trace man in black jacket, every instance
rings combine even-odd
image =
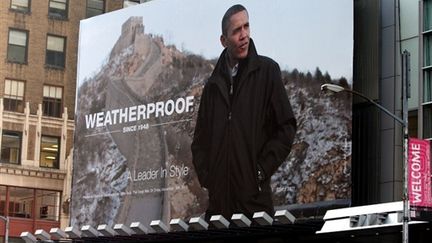
[[[219,39],[225,48],[220,56],[217,64],[202,93],[192,146],[193,161],[201,186],[207,189],[209,194],[209,204],[205,217],[220,214],[229,220],[234,213],[243,213],[251,219],[254,212],[264,211],[273,216],[274,209],[271,197],[270,178],[290,152],[296,131],[296,123],[281,77],[280,69],[277,63],[270,58],[258,55],[253,42],[250,36],[248,12],[242,5],[235,5],[228,9],[222,20],[222,35]]]

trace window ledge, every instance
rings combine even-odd
[[[59,171],[59,168],[50,167],[44,166],[39,166],[40,169],[44,170],[55,171]]]
[[[23,62],[15,61],[7,59],[6,58],[6,62],[12,64],[27,65],[28,65],[28,62]]]
[[[44,118],[48,118],[53,119],[60,120],[64,119],[60,116],[52,116],[45,114],[43,114],[42,117]]]
[[[9,7],[9,11],[17,13],[19,13],[27,15],[31,15],[31,11],[27,10],[22,10],[10,8]]]
[[[16,167],[20,167],[21,165],[21,164],[6,162],[0,161],[0,166],[15,168]]]
[[[48,19],[52,20],[65,21],[69,21],[69,18],[67,16],[65,17],[53,15],[48,14]]]
[[[64,71],[65,67],[58,66],[47,64],[45,64],[45,68],[50,69],[58,70],[60,71]]]
[[[0,173],[24,175],[27,175],[39,177],[44,177],[43,173],[48,173],[53,175],[49,178],[58,179],[63,179],[67,172],[66,170],[58,169],[46,168],[37,166],[21,165],[12,164],[4,163],[0,163]]]

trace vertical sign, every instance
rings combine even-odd
[[[422,211],[429,211],[432,207],[431,179],[430,150],[430,141],[418,139],[410,138],[408,147],[408,182],[409,200],[412,213],[410,217],[417,218],[423,215]]]

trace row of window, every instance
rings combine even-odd
[[[28,55],[29,31],[21,29],[10,28],[8,38],[7,60],[10,62],[25,64],[27,63]],[[65,67],[66,37],[48,34],[46,42],[46,53],[45,64],[50,67],[63,68]],[[66,19],[68,10],[68,0],[50,0],[49,3],[49,11],[48,9],[49,16],[59,19]],[[104,13],[105,9],[105,4],[104,0],[87,0],[87,17],[95,16]],[[30,13],[31,0],[11,0],[10,5],[11,10],[19,11],[25,13]]]
[[[423,3],[423,66],[423,103],[422,107],[423,113],[423,138],[432,138],[432,0],[424,0]]]
[[[52,18],[61,19],[68,19],[69,0],[49,0],[48,16]],[[101,14],[105,12],[105,0],[87,0],[86,11],[86,16],[87,18],[95,16]],[[10,0],[10,9],[16,11],[27,13],[31,13],[31,0]]]
[[[57,191],[44,190],[0,185],[0,215],[12,217],[33,219],[42,220],[59,221],[60,211],[61,193]]]
[[[16,112],[24,112],[24,100],[25,82],[23,81],[6,79],[4,87],[4,110]],[[62,87],[53,86],[49,85],[44,85],[43,90],[42,111],[44,116],[61,117],[62,113],[62,95],[63,91]]]
[[[7,60],[10,62],[25,64],[27,63],[28,53],[28,42],[29,32],[26,30],[15,29],[11,28],[9,31],[8,43],[7,56]],[[65,66],[66,37],[48,34],[46,44],[46,55],[45,64],[51,67],[64,68]]]
[[[2,136],[0,156],[1,159],[1,163],[14,164],[20,164],[21,147],[22,141],[22,137],[20,132],[12,131],[3,131]],[[47,168],[59,169],[59,154],[60,138],[52,136],[47,136],[41,135],[40,161],[40,167]]]

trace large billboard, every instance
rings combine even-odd
[[[247,167],[238,168],[238,178],[229,168],[226,176],[212,173],[198,175],[191,150],[200,107],[203,90],[217,66],[224,49],[221,26],[222,17],[229,7],[238,3],[247,8],[249,25],[240,27],[249,32],[258,54],[271,58],[272,68],[282,70],[275,76],[282,85],[273,89],[279,96],[287,94],[297,127],[289,155],[275,153],[264,160],[273,163],[272,157],[283,157],[279,164],[270,170],[266,165],[262,166],[271,196],[271,204],[278,209],[293,205],[301,205],[351,199],[351,96],[342,94],[332,95],[321,93],[320,86],[325,83],[335,83],[348,88],[352,87],[353,41],[353,2],[345,0],[275,0],[269,1],[155,0],[149,2],[81,21],[80,28],[78,74],[71,219],[73,225],[127,223],[137,221],[148,223],[152,220],[161,219],[168,223],[171,218],[188,218],[204,214],[209,206],[209,196],[217,185],[222,192],[228,192],[230,183],[246,175]],[[271,99],[272,107],[270,112],[261,116],[264,121],[269,117],[288,114],[282,99]],[[250,106],[260,98],[259,94],[242,100],[246,109],[258,114]],[[255,142],[240,136],[232,136],[230,141],[235,144],[243,143],[246,147]],[[233,206],[244,192],[240,190],[229,193]],[[260,158],[251,158],[255,166],[251,171],[261,167]],[[206,161],[216,160],[208,155],[200,161],[206,169]],[[256,145],[250,154],[262,152],[262,148]],[[266,150],[273,151],[279,143],[271,143]],[[213,179],[210,191],[202,185]],[[239,161],[246,159],[242,155],[234,154]],[[218,163],[225,163],[227,167],[234,166],[221,159]],[[229,151],[237,146],[224,144]],[[210,120],[217,121],[225,118],[216,116]],[[278,134],[281,140],[286,140],[282,135]],[[264,126],[263,130],[273,129]],[[275,129],[282,127],[276,124]]]

